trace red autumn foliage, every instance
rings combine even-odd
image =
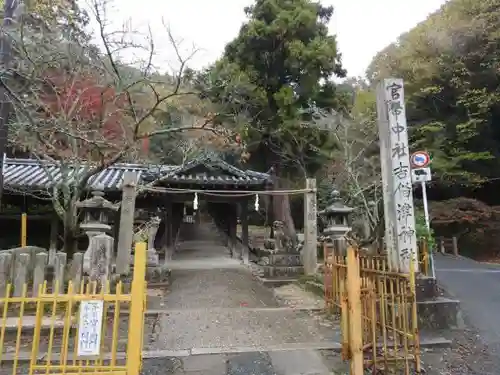
[[[437,237],[447,237],[458,236],[459,250],[462,255],[466,255],[478,259],[486,259],[495,258],[500,255],[500,207],[489,206],[482,202],[477,200],[466,198],[458,198],[450,200],[431,203],[431,216],[432,226]]]
[[[58,71],[48,73],[45,78],[45,89],[41,99],[43,108],[48,118],[68,119],[68,123],[74,123],[73,129],[84,132],[86,136],[93,133],[98,134],[108,141],[123,141],[126,130],[122,125],[127,101],[124,93],[117,94],[115,88],[109,85],[104,85],[99,82],[98,78],[90,74],[82,74]]]

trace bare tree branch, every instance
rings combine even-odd
[[[167,75],[154,71],[152,62],[155,54],[155,45],[150,31],[143,46],[132,39],[131,31],[107,30],[106,10],[107,0],[91,0],[93,17],[97,25],[102,51],[87,43],[78,43],[65,37],[56,22],[47,23],[43,33],[33,27],[33,23],[21,22],[13,32],[13,38],[16,42],[15,63],[9,74],[13,79],[0,79],[0,83],[6,90],[14,105],[15,117],[11,124],[11,144],[14,148],[28,151],[40,161],[52,185],[50,193],[56,211],[66,225],[74,231],[76,226],[75,203],[82,195],[92,177],[118,162],[137,160],[141,141],[145,139],[171,135],[195,130],[221,137],[231,137],[230,131],[214,123],[214,114],[199,108],[196,115],[184,118],[189,120],[178,125],[166,124],[158,120],[158,114],[165,112],[180,98],[190,98],[197,99],[198,93],[183,84],[183,75],[189,61],[198,50],[193,50],[187,57],[183,57],[170,29],[165,27],[166,38],[171,42],[179,68],[173,75]],[[120,52],[132,49],[147,55],[142,64],[127,65],[122,62]],[[58,165],[61,176],[56,180],[43,160],[49,160]]]

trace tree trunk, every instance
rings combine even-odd
[[[64,216],[63,221],[64,229],[63,242],[64,240],[63,248],[65,253],[67,254],[68,260],[72,259],[73,255],[78,251],[78,235],[79,231],[78,224],[78,219],[76,209],[76,201],[73,196],[68,203]]]
[[[1,85],[0,90],[0,212],[2,208],[2,204],[4,185],[4,172],[3,168],[7,150],[8,146],[8,139],[9,127],[8,120],[12,110],[12,103],[6,88],[6,86]],[[11,65],[12,55],[12,41],[8,31],[4,31],[0,37],[0,57],[3,71],[7,71]],[[8,29],[16,19],[16,10],[19,4],[19,1],[9,0],[5,0],[3,9],[4,13],[3,24],[4,29]]]
[[[288,195],[272,195],[273,215],[273,220],[277,220],[283,222],[285,235],[289,237],[293,242],[295,244],[297,238],[296,231],[291,212],[290,199]],[[277,190],[280,188],[278,170],[276,168],[272,174],[273,190]]]
[[[66,221],[64,224],[64,234],[63,238],[64,244],[64,251],[67,255],[69,261],[73,256],[77,251],[78,241],[78,228],[74,225],[74,221],[71,219]]]

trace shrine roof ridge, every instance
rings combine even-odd
[[[187,163],[183,166],[158,164],[138,163],[116,163],[91,177],[87,185],[89,190],[120,191],[122,187],[124,174],[128,171],[136,172],[139,184],[157,180],[162,183],[183,184],[222,184],[238,186],[251,185],[260,185],[269,180],[269,174],[248,170],[242,170],[224,161],[211,157],[203,159],[196,159]],[[68,177],[63,178],[61,164],[57,162],[43,161],[35,159],[5,158],[4,163],[4,186],[6,190],[16,193],[39,191],[46,191],[56,184],[60,183],[65,179],[71,179],[78,169],[83,174],[92,163],[82,164],[78,167],[68,166]],[[204,167],[208,170],[204,173],[189,173],[198,166]],[[211,175],[210,171],[217,169],[219,173],[217,176]]]

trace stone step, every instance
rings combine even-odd
[[[304,273],[304,266],[262,266],[264,273],[264,277],[268,278],[277,277],[297,277]]]
[[[294,283],[298,282],[298,278],[292,277],[275,277],[271,278],[261,277],[256,278],[265,286],[271,288],[275,288]]]
[[[462,324],[462,320],[460,310],[460,302],[457,300],[441,297],[434,278],[419,277],[420,280],[417,283],[417,303],[418,325],[419,329],[432,330],[460,328]],[[319,295],[324,294],[324,287],[322,283],[314,281],[306,281],[304,285],[306,289]],[[410,310],[407,314],[411,314]]]
[[[450,329],[459,328],[463,325],[460,308],[460,301],[443,297],[438,297],[432,300],[422,301],[417,302],[418,323],[419,329],[433,329],[437,330],[442,329]]]

